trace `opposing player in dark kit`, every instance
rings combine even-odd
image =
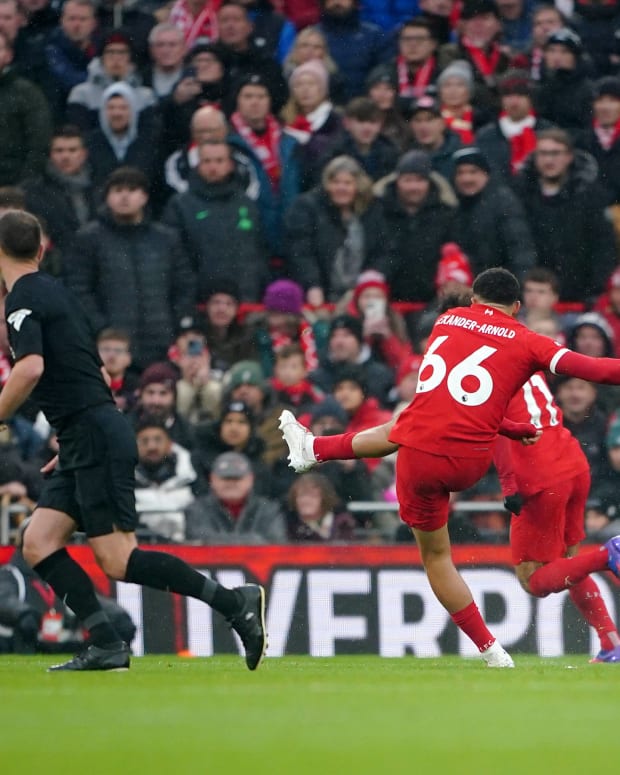
[[[0,419],[10,418],[30,394],[58,433],[59,457],[46,466],[49,477],[23,539],[24,558],[78,617],[89,632],[91,645],[71,660],[49,669],[73,671],[127,669],[130,662],[128,646],[119,638],[97,600],[90,577],[68,554],[65,545],[77,528],[85,532],[99,566],[112,578],[200,599],[225,616],[244,644],[247,668],[256,670],[266,650],[265,595],[262,586],[251,584],[228,590],[168,553],[139,550],[134,532],[137,522],[134,499],[134,471],[137,453],[133,431],[126,418],[117,411],[110,391],[102,375],[102,365],[86,318],[75,298],[60,283],[37,270],[42,254],[40,226],[32,214],[8,210],[0,219],[0,270],[9,292],[6,301],[7,328],[15,364],[0,396]]]
[[[288,412],[282,412],[280,426],[290,451],[290,465],[297,471],[307,470],[323,460],[383,456],[397,450],[396,483],[401,519],[412,528],[431,587],[458,627],[475,643],[488,667],[514,667],[513,661],[486,626],[468,588],[453,564],[447,527],[450,492],[469,488],[488,470],[499,430],[512,437],[535,438],[538,433],[532,425],[507,422],[504,417],[511,398],[531,376],[542,370],[610,384],[620,384],[620,360],[579,355],[545,337],[536,334],[514,319],[520,307],[518,280],[504,268],[492,268],[480,274],[473,283],[473,306],[452,309],[439,316],[433,328],[420,370],[415,399],[395,421],[358,433],[316,438]],[[609,568],[620,578],[620,536],[609,540],[603,549],[553,561],[536,572],[562,574],[566,586],[577,584],[589,574]]]

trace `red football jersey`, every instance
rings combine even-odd
[[[482,457],[490,454],[501,422],[512,397],[531,376],[541,370],[555,371],[555,366],[567,350],[549,338],[536,334],[503,311],[481,304],[474,304],[470,307],[450,309],[438,318],[433,328],[420,370],[415,400],[401,413],[390,435],[391,442],[443,456]]]
[[[589,465],[578,441],[564,426],[562,413],[553,396],[542,373],[536,373],[517,392],[507,408],[506,417],[516,422],[530,422],[544,433],[535,445],[525,446],[517,441],[497,439],[508,452],[508,460],[505,455],[495,454],[495,462],[501,479],[507,472],[504,468],[510,468],[515,479],[517,491],[523,495],[532,495],[588,471]]]

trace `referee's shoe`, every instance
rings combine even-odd
[[[49,667],[47,672],[68,671],[93,671],[97,670],[116,671],[123,671],[128,670],[130,663],[130,649],[126,643],[121,642],[118,646],[104,648],[91,645],[67,662]]]
[[[241,610],[235,615],[227,619],[230,626],[240,637],[244,647],[246,664],[249,670],[256,670],[260,664],[267,648],[267,635],[265,625],[265,591],[261,585],[253,584],[248,584],[234,588],[243,601]]]

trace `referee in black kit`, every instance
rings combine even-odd
[[[13,369],[0,395],[0,418],[9,419],[31,394],[57,433],[60,454],[42,470],[50,474],[22,541],[24,558],[76,614],[90,634],[90,646],[69,661],[49,668],[54,671],[117,670],[130,667],[129,649],[116,632],[100,606],[89,576],[70,556],[64,546],[77,528],[84,531],[100,567],[109,577],[200,599],[225,616],[244,644],[246,663],[250,671],[258,668],[266,649],[264,588],[253,583],[230,590],[205,577],[179,559],[166,553],[140,550],[135,537],[134,470],[137,454],[133,430],[126,418],[118,412],[104,377],[88,320],[74,297],[58,281],[38,270],[42,255],[41,232],[37,218],[25,212],[10,210],[0,217],[0,271],[7,287],[6,316],[9,340],[14,360]]]

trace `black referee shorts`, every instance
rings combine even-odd
[[[133,429],[127,419],[110,403],[87,409],[70,419],[59,433],[59,466],[45,482],[38,506],[53,509],[68,514],[89,538],[113,533],[115,527],[123,531],[135,531],[138,520],[135,508],[135,467],[137,463],[137,450]]]

